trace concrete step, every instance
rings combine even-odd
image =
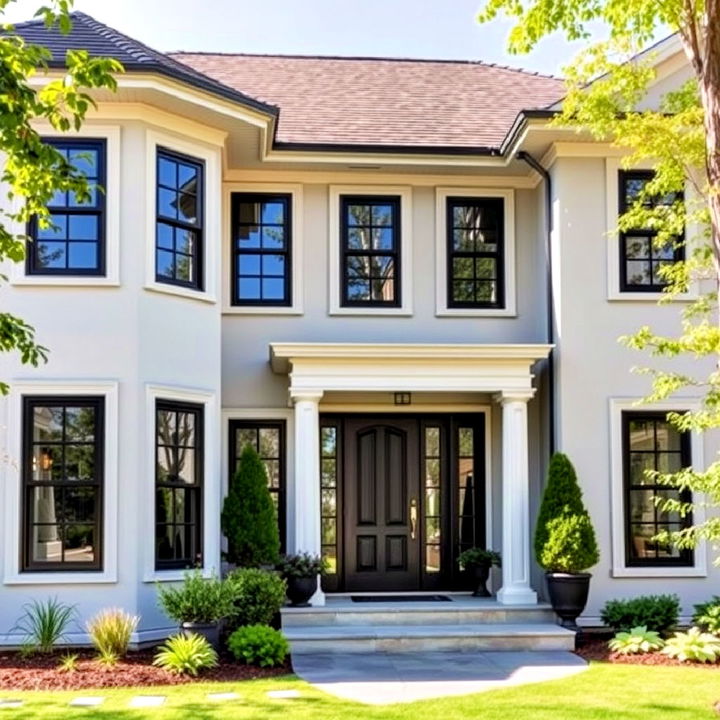
[[[536,651],[573,650],[575,645],[575,634],[553,623],[524,623],[520,624],[500,623],[436,625],[390,625],[324,626],[283,627],[283,632],[290,643],[292,652],[296,654],[331,653],[348,653],[444,651],[504,651],[513,650]]]

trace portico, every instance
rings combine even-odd
[[[287,512],[294,518],[290,549],[320,554],[325,547],[321,493],[321,463],[325,463],[321,442],[321,415],[339,394],[409,393],[414,395],[473,394],[491,398],[501,411],[502,586],[496,597],[504,605],[526,605],[538,601],[530,582],[530,535],[528,437],[528,403],[534,395],[532,366],[549,355],[549,345],[280,343],[270,345],[270,360],[274,373],[288,375],[289,399],[294,408],[294,489]],[[394,407],[391,403],[381,416],[348,426],[355,434],[344,442],[351,449],[344,461],[347,478],[339,470],[336,485],[353,482],[352,492],[335,494],[335,502],[341,505],[335,530],[339,538],[338,562],[354,553],[352,582],[367,577],[373,590],[372,579],[411,577],[415,562],[421,569],[418,591],[434,581],[429,560],[434,547],[445,565],[455,563],[459,537],[482,521],[479,516],[470,518],[470,491],[475,492],[484,472],[450,435],[445,441],[442,435],[472,427],[470,422],[418,420],[419,435],[409,423],[392,423]],[[473,487],[449,487],[458,480],[450,470],[433,481],[432,467],[453,468],[464,462]],[[337,529],[348,509],[353,509],[342,536]],[[313,603],[325,602],[320,592]],[[437,435],[437,452],[430,447]],[[458,492],[465,498],[459,508]],[[446,447],[448,460],[440,457]],[[484,544],[484,536],[474,542]]]

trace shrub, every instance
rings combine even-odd
[[[78,667],[79,655],[69,653],[64,655],[59,662],[57,668],[59,672],[70,673],[77,671]]]
[[[548,481],[543,496],[534,539],[535,554],[539,564],[548,572],[561,572],[574,573],[581,572],[595,565],[600,558],[594,530],[587,510],[584,506],[574,467],[564,454],[556,453],[551,459],[548,472]]]
[[[272,628],[262,625],[254,625],[239,628],[228,638],[228,646],[230,651],[236,659],[246,664],[257,665],[261,667],[271,667],[283,664],[289,652],[289,645],[283,634]]]
[[[609,647],[612,651],[623,655],[649,653],[661,649],[665,644],[657,632],[649,630],[643,626],[633,627],[629,632],[620,632],[608,643]]]
[[[277,519],[273,503],[268,487],[268,480],[265,467],[258,454],[249,444],[243,449],[239,462],[238,469],[231,481],[228,494],[224,502],[221,518],[221,528],[228,542],[227,557],[229,561],[241,566],[256,566],[275,563],[278,557],[280,545]]]
[[[276,566],[284,578],[294,577],[295,578],[307,578],[326,574],[326,563],[324,559],[319,556],[313,555],[309,553],[301,553],[299,554],[289,554],[282,557]]]
[[[107,665],[114,665],[118,660],[126,655],[129,647],[132,633],[136,630],[139,620],[138,616],[132,616],[120,609],[110,609],[102,611],[89,621],[86,626],[89,635],[93,645],[98,652],[101,661]]]
[[[245,568],[232,571],[225,581],[229,589],[232,604],[232,608],[229,615],[229,623],[232,628],[249,625],[269,625],[284,603],[286,591],[286,583],[277,573],[254,568]]]
[[[182,634],[175,635],[167,639],[159,649],[153,661],[154,665],[176,674],[189,674],[196,677],[200,670],[212,668],[218,666],[218,657],[216,652],[205,638],[194,633],[188,635]]]
[[[494,566],[501,567],[501,558],[500,553],[492,550],[488,550],[477,548],[471,548],[461,553],[458,558],[458,563],[461,569],[466,569],[475,566],[485,566],[489,567]]]
[[[683,662],[716,662],[720,656],[720,640],[713,635],[702,632],[698,627],[693,627],[687,633],[681,632],[676,632],[673,637],[667,640],[662,652],[667,655]]]
[[[75,606],[68,605],[61,602],[55,597],[42,601],[35,600],[22,607],[25,611],[16,628],[25,634],[26,639],[24,645],[45,653],[52,652],[56,645],[64,639],[69,625],[76,615]]]
[[[697,626],[702,630],[717,635],[720,631],[720,596],[713,596],[712,600],[707,602],[698,604],[694,606],[694,612],[692,618],[693,625]]]
[[[644,626],[649,630],[665,634],[677,625],[680,609],[679,598],[675,595],[649,595],[628,599],[607,601],[601,612],[601,618],[604,623],[616,631],[627,631],[639,626]]]
[[[199,570],[185,573],[182,585],[178,586],[159,586],[158,591],[159,604],[167,616],[180,624],[187,622],[207,624],[215,623],[229,615],[232,610],[232,605],[229,587],[216,578],[205,579]]]

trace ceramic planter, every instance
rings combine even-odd
[[[216,651],[220,646],[220,628],[219,623],[205,623],[183,622],[180,627],[181,633],[187,635],[196,634],[205,638]]]
[[[549,598],[554,611],[559,617],[561,626],[574,631],[579,631],[576,619],[583,611],[587,603],[591,573],[553,573],[549,572],[546,575]]]
[[[310,606],[309,599],[317,592],[318,580],[317,574],[310,577],[286,577],[287,587],[287,596],[292,607],[306,607]]]
[[[469,568],[474,581],[475,589],[472,596],[479,597],[490,597],[492,596],[490,592],[487,588],[487,582],[489,578],[491,566],[490,564],[476,564]]]

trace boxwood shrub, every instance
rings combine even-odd
[[[624,631],[629,631],[634,627],[643,626],[648,630],[660,633],[667,633],[677,626],[680,610],[679,596],[672,594],[663,595],[649,595],[628,599],[618,599],[607,601],[601,612],[601,618],[603,622],[617,632]]]

